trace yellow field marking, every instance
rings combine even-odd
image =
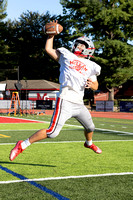
[[[5,137],[9,138],[12,136],[8,136],[6,135],[0,134],[0,138],[7,138]]]

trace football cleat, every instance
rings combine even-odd
[[[84,145],[87,149],[88,148],[92,149],[95,153],[100,154],[102,153],[102,150],[100,148],[93,144],[90,146],[86,144],[86,143],[85,141]]]
[[[11,150],[9,158],[11,162],[12,161],[21,153],[22,153],[23,149],[22,150],[21,143],[24,141],[21,140],[19,141],[18,141],[13,149]]]

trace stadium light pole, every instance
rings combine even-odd
[[[19,65],[18,67],[18,71],[17,69],[18,73],[18,84],[20,80],[19,79]]]

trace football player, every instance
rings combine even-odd
[[[83,102],[84,91],[86,87],[94,90],[98,90],[98,85],[97,76],[100,74],[101,68],[98,64],[90,60],[94,52],[94,44],[89,38],[84,36],[76,39],[72,48],[72,52],[63,47],[56,49],[53,48],[54,36],[50,35],[46,41],[45,50],[49,56],[60,64],[60,74],[59,78],[60,86],[60,90],[56,102],[55,110],[54,111],[49,128],[47,129],[42,129],[37,131],[30,137],[24,141],[21,140],[17,142],[16,146],[11,150],[10,157],[11,162],[24,150],[30,145],[35,142],[48,138],[55,138],[60,132],[62,128],[65,123],[69,118],[73,117],[79,121],[84,128],[84,133],[86,141],[85,140],[84,146],[89,149],[91,149],[96,153],[101,154],[102,150],[95,145],[92,141],[93,134],[95,127],[91,115],[89,111],[86,107]]]

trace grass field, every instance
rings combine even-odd
[[[94,143],[101,148],[103,152],[99,155],[88,149],[83,146],[85,140],[82,126],[74,119],[68,120],[61,132],[59,136],[53,139],[48,139],[34,144],[29,147],[11,163],[9,160],[9,155],[10,151],[14,146],[17,141],[21,139],[24,140],[39,129],[48,127],[51,116],[32,116],[28,115],[23,117],[41,121],[45,121],[45,123],[1,124],[0,125],[0,200],[24,200],[28,199],[43,200],[65,199],[78,200],[132,200],[133,198],[133,121],[131,120],[114,119],[106,118],[93,118],[96,128],[93,139]]]

